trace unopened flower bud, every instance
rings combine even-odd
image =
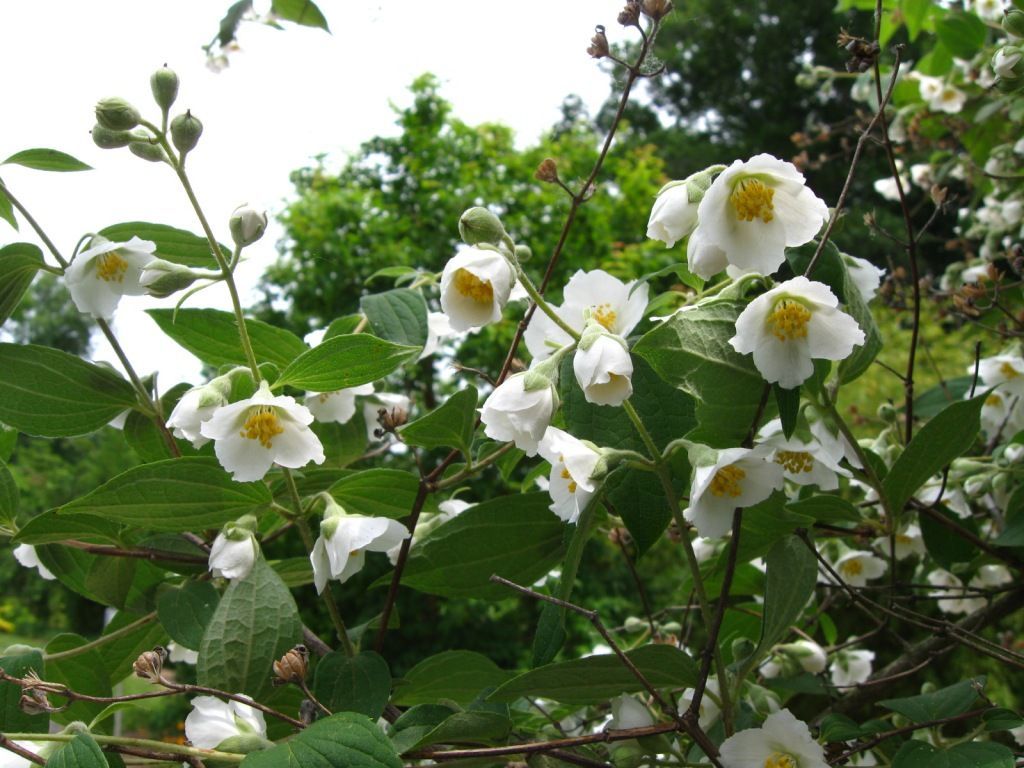
[[[532,251],[528,246],[520,244],[515,245],[515,258],[520,263],[528,261],[533,256]]]
[[[556,183],[559,178],[557,170],[557,165],[555,160],[551,158],[545,158],[537,168],[534,174],[534,178],[545,183]]]
[[[96,124],[91,131],[91,135],[94,142],[100,149],[115,149],[124,147],[129,145],[133,138],[132,134],[127,131],[113,130],[106,128],[100,124]]]
[[[748,638],[741,637],[733,641],[732,646],[732,655],[735,660],[739,661],[747,658],[751,656],[755,649],[755,644]]]
[[[163,162],[166,158],[163,150],[159,145],[153,144],[147,141],[131,141],[128,145],[130,151],[136,156],[151,162]]]
[[[233,239],[236,245],[241,248],[249,246],[261,239],[266,229],[268,222],[266,214],[246,205],[242,205],[235,209],[229,222],[229,227]]]
[[[298,644],[288,651],[278,660],[273,662],[273,671],[275,676],[273,681],[274,685],[281,685],[291,683],[304,683],[307,673],[309,652],[305,645]]]
[[[144,652],[137,658],[133,664],[133,670],[138,677],[153,682],[157,682],[161,680],[162,671],[163,665],[167,658],[168,653],[164,647],[160,646],[156,646],[153,650]]]
[[[177,116],[171,121],[170,130],[172,143],[183,155],[195,148],[203,131],[203,125],[196,117],[192,116],[190,110],[185,113]]]
[[[123,131],[131,129],[139,125],[141,117],[137,110],[129,103],[122,98],[105,98],[96,104],[95,113],[98,123],[109,130]]]
[[[1012,8],[1006,12],[1002,21],[1002,27],[1006,32],[1014,37],[1020,38],[1024,38],[1024,11],[1016,8]]]
[[[623,627],[627,632],[634,633],[643,631],[648,626],[645,621],[637,617],[630,616],[626,618]]]
[[[145,288],[150,296],[157,298],[165,298],[190,286],[199,276],[187,267],[160,259],[155,259],[147,264],[143,269],[140,279],[140,284]]]
[[[500,218],[486,208],[478,206],[466,210],[460,218],[458,225],[460,236],[465,243],[472,246],[484,243],[494,245],[500,244],[507,235]]]
[[[639,0],[628,0],[624,8],[619,14],[617,18],[618,23],[626,27],[635,26],[639,26],[639,18],[641,11],[641,6]]]
[[[894,423],[898,415],[893,405],[889,403],[882,403],[877,410],[877,415],[879,419],[886,423]]]
[[[179,85],[178,75],[165,65],[152,74],[150,81],[151,89],[155,101],[165,113],[170,109],[177,97]]]
[[[670,12],[673,8],[671,0],[642,0],[642,12],[654,21],[658,21]]]
[[[599,59],[608,56],[610,51],[608,41],[605,33],[605,29],[601,24],[595,27],[595,35],[592,37],[590,46],[587,49],[587,53],[594,58]]]

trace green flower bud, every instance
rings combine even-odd
[[[229,228],[236,246],[247,247],[262,238],[268,223],[266,213],[258,211],[244,204],[235,210],[229,222]]]
[[[648,626],[646,622],[637,617],[630,616],[625,619],[624,626],[625,631],[632,633],[641,632]]]
[[[122,131],[130,130],[140,124],[141,117],[137,110],[129,103],[123,99],[117,98],[107,98],[98,102],[95,108],[95,114],[98,123],[109,130]]]
[[[106,128],[100,124],[96,124],[91,131],[91,135],[94,142],[99,148],[106,149],[115,149],[127,146],[133,139],[131,132],[125,131],[113,130]]]
[[[152,144],[147,141],[131,141],[128,145],[130,151],[136,156],[151,162],[163,162],[166,158],[162,148],[158,145]]]
[[[748,638],[741,637],[732,642],[732,651],[733,659],[738,662],[748,658],[752,655],[755,649],[755,644]]]
[[[877,415],[879,419],[886,423],[894,423],[898,416],[897,412],[893,405],[889,403],[882,403],[877,410]]]
[[[170,108],[178,96],[179,81],[175,72],[165,65],[152,74],[150,81],[151,89],[155,101],[165,114]]]
[[[190,286],[199,276],[187,267],[160,259],[155,259],[147,264],[144,268],[140,278],[140,283],[147,291],[150,296],[157,298],[165,298]]]
[[[528,261],[532,256],[532,251],[527,245],[515,245],[515,254],[516,260],[521,263]]]
[[[190,111],[186,111],[186,113],[175,117],[171,122],[170,127],[171,138],[174,145],[183,155],[192,150],[196,146],[203,131],[202,123],[192,115]]]
[[[1007,11],[1002,21],[1002,28],[1009,34],[1015,37],[1020,38],[1024,37],[1024,11],[1014,8]]]
[[[477,245],[483,243],[498,245],[508,236],[499,218],[493,213],[485,208],[477,206],[466,210],[461,216],[458,224],[460,235],[464,242],[469,245]]]

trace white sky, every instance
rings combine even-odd
[[[202,141],[189,157],[189,172],[201,203],[221,241],[230,241],[225,223],[235,207],[244,202],[276,214],[292,191],[287,174],[324,152],[337,162],[372,136],[396,133],[391,103],[408,105],[407,87],[416,76],[430,70],[443,81],[442,95],[454,104],[454,115],[471,124],[495,120],[514,127],[519,145],[532,143],[557,120],[563,96],[575,92],[594,111],[609,94],[609,78],[585,52],[596,23],[605,24],[614,42],[622,29],[614,22],[623,0],[377,0],[369,2],[318,0],[334,34],[289,25],[285,31],[244,23],[230,67],[217,75],[208,69],[201,45],[209,42],[231,0],[37,0],[5,4],[0,34],[3,110],[0,158],[31,147],[50,147],[67,152],[95,167],[90,173],[54,174],[4,165],[3,179],[67,255],[82,234],[124,221],[149,221],[201,231],[170,168],[137,159],[126,150],[99,150],[90,140],[94,103],[103,96],[125,97],[155,122],[159,113],[149,92],[149,74],[164,61],[178,73],[182,85],[171,115],[188,108],[205,123]],[[175,302],[126,296],[114,320],[115,331],[140,375],[160,369],[162,390],[181,380],[198,382],[199,361],[160,333],[142,310]],[[281,230],[275,223],[236,273],[245,296],[250,293],[265,265],[273,261]],[[226,289],[219,285],[199,294],[187,305],[229,308]],[[0,220],[0,244],[36,238],[24,222],[19,233]],[[101,338],[94,340],[94,359],[114,361],[113,353]]]

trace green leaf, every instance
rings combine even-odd
[[[976,15],[968,13],[951,13],[936,22],[936,33],[940,42],[956,57],[964,59],[971,59],[984,46],[987,35],[987,27]]]
[[[605,484],[606,495],[616,514],[621,517],[637,546],[638,556],[644,554],[659,540],[672,519],[672,514],[660,482],[654,473],[623,467],[610,475]]]
[[[112,225],[101,229],[98,234],[112,241],[125,242],[134,237],[156,244],[155,256],[167,261],[194,268],[218,269],[218,264],[211,251],[209,241],[204,237],[188,231],[160,224],[145,222],[128,222]],[[230,259],[231,252],[224,244],[218,244],[225,259]]]
[[[634,353],[648,362],[661,378],[695,398],[697,429],[689,433],[689,438],[716,448],[734,447],[742,442],[760,403],[765,383],[755,368],[749,355],[738,355],[727,341],[735,334],[735,321],[745,305],[739,302],[721,301],[677,314],[644,335],[633,348]]]
[[[166,645],[169,637],[162,625],[153,619],[114,639],[105,641],[102,647],[102,654],[105,670],[109,681],[113,685],[123,680],[132,670],[132,665],[141,653],[151,649],[158,645]],[[103,629],[103,637],[122,630],[127,626],[138,621],[141,617],[135,614],[120,610]],[[157,571],[159,578],[164,578],[163,572]]]
[[[347,768],[401,768],[403,764],[390,742],[376,723],[361,714],[345,712],[320,720],[287,741],[271,749],[247,755],[242,764],[243,768],[333,768],[338,765]]]
[[[800,538],[794,535],[789,535],[777,542],[768,553],[766,560],[767,568],[761,636],[756,651],[747,666],[752,667],[771,651],[772,647],[786,638],[792,626],[801,615],[816,586],[818,570],[817,559]]]
[[[22,150],[7,158],[2,164],[14,164],[37,170],[56,172],[71,172],[93,170],[90,166],[65,153],[53,149],[41,148]]]
[[[323,657],[316,666],[312,688],[315,696],[332,712],[346,711],[359,713],[376,720],[383,712],[391,694],[391,676],[387,662],[379,655],[371,651],[365,651],[351,658],[340,652],[332,652]]]
[[[526,672],[501,685],[487,698],[491,701],[511,703],[523,696],[537,696],[569,704],[582,704],[608,700],[620,694],[645,690],[638,679],[614,653],[548,665]],[[691,688],[696,682],[698,675],[697,665],[689,655],[672,645],[644,645],[628,652],[627,656],[654,687]]]
[[[985,712],[982,717],[986,731],[990,732],[1010,730],[1021,727],[1024,723],[1024,719],[1017,713],[1011,710],[1003,708],[996,708]]]
[[[239,340],[238,328],[234,314],[226,311],[205,308],[179,309],[175,318],[174,309],[151,309],[147,311],[163,332],[206,364],[216,367],[228,365],[245,366],[247,361]],[[283,368],[294,359],[308,350],[303,341],[288,331],[253,319],[246,319],[246,326],[257,361],[272,363]]]
[[[928,513],[922,512],[917,516],[926,550],[939,565],[948,570],[953,570],[957,563],[969,563],[981,554],[973,543],[953,533]],[[977,535],[977,526],[971,519],[962,520],[941,504],[933,511],[959,527]]]
[[[270,565],[288,587],[292,589],[314,583],[313,573],[309,556],[288,558],[275,561],[270,561]]]
[[[362,323],[364,318],[361,314],[356,313],[337,318],[329,324],[324,333],[323,340],[342,335],[354,333],[357,327]]]
[[[545,492],[495,498],[469,508],[431,533],[429,537],[412,550],[402,580],[403,584],[426,593],[452,597],[471,597],[493,600],[514,597],[510,590],[490,582],[490,576],[495,573],[520,584],[531,584],[549,572],[564,556],[564,524],[547,508],[551,500]]]
[[[188,649],[199,649],[203,636],[215,613],[220,597],[216,589],[207,581],[188,581],[183,586],[169,588],[159,595],[156,603],[159,621],[173,640]]]
[[[26,732],[47,733],[49,719],[46,714],[30,715],[22,711],[19,705],[21,694],[20,685],[0,680],[0,732]],[[11,646],[0,659],[0,668],[10,675],[20,677],[32,670],[42,678],[44,670],[42,651],[24,646]]]
[[[537,628],[532,645],[532,652],[531,667],[538,667],[551,663],[555,658],[567,639],[567,632],[565,626],[566,609],[545,601],[541,605]]]
[[[14,214],[13,207],[3,187],[0,183],[0,218],[8,222],[16,232],[19,228],[17,220]]]
[[[143,462],[152,462],[183,455],[187,456],[195,455],[196,451],[188,440],[169,437],[157,424],[156,418],[138,411],[132,411],[127,417],[122,431],[127,442]],[[162,412],[166,414],[172,413],[179,400],[191,387],[185,383],[179,383],[166,392],[161,398]],[[177,445],[177,453],[171,448],[171,442]]]
[[[464,706],[477,699],[484,690],[500,685],[511,678],[511,673],[501,669],[489,658],[476,652],[455,650],[439,653],[416,664],[403,678],[396,680],[393,702],[399,706],[413,706],[419,704],[432,704],[442,700],[450,700]]]
[[[241,483],[232,481],[230,475],[222,469],[216,459],[205,457],[187,457],[162,461],[135,467],[115,477],[92,492],[61,507],[58,513],[95,515],[157,531],[186,531],[220,527],[224,524],[270,503],[272,499],[269,489],[261,482]]]
[[[904,698],[883,700],[878,702],[881,706],[899,713],[913,722],[924,722],[952,717],[969,711],[976,703],[985,684],[985,677],[981,676],[960,682],[934,692]]]
[[[943,385],[938,385],[924,392],[914,399],[914,416],[923,419],[929,419],[935,416],[950,404],[964,399],[971,388],[974,376],[969,375],[944,380]]]
[[[791,438],[796,428],[800,409],[800,386],[790,389],[784,389],[776,383],[772,387],[778,410],[784,436],[788,439]]]
[[[349,334],[326,339],[322,343],[298,356],[283,370],[274,385],[275,389],[286,385],[317,392],[330,392],[380,380],[420,353],[418,348],[398,345],[368,334]]]
[[[351,514],[386,517],[397,519],[403,518],[409,515],[419,487],[419,478],[411,473],[403,470],[380,468],[375,468],[350,474],[332,485],[328,493]]]
[[[412,748],[420,748],[434,744],[490,744],[503,743],[511,732],[512,722],[508,717],[495,712],[483,711],[455,712],[419,739]]]
[[[89,363],[75,356],[58,350],[36,345],[0,344],[0,421],[28,434],[46,437],[76,436],[95,431],[135,404],[135,391],[127,381],[110,369]]]
[[[840,382],[848,383],[856,379],[866,371],[877,356],[883,345],[880,331],[868,306],[843,265],[843,270],[846,282],[846,312],[855,320],[865,336],[864,344],[855,347],[850,355],[840,363],[838,371]]]
[[[454,394],[441,406],[423,417],[405,425],[398,430],[404,443],[429,449],[441,447],[457,448],[469,457],[474,430],[478,397],[477,389],[471,385]]]
[[[87,733],[78,733],[69,741],[60,746],[46,761],[47,768],[108,768],[109,764],[104,754],[95,740]]]
[[[19,491],[11,473],[4,462],[0,459],[0,530],[5,529],[9,531],[13,530],[19,507]]]
[[[69,633],[57,635],[47,644],[43,678],[50,682],[63,683],[77,692],[97,697],[111,697],[112,691],[101,652],[94,648],[79,652],[70,656],[53,658],[57,654],[79,648],[88,642],[84,637]],[[72,703],[65,711],[51,715],[55,721],[66,724],[78,720],[89,722],[104,708],[105,704],[79,700]]]
[[[366,316],[375,335],[398,344],[422,348],[425,344],[429,335],[428,326],[428,312],[426,303],[420,291],[409,289],[395,289],[383,293],[366,295],[360,299],[360,308]]]
[[[807,498],[792,502],[786,503],[786,509],[797,514],[809,516],[816,521],[828,524],[845,523],[859,523],[863,516],[852,503],[838,496],[827,494],[817,493]]]
[[[2,326],[11,315],[30,286],[37,272],[44,264],[41,250],[33,244],[18,242],[0,248],[0,326]]]
[[[1013,547],[1024,547],[1024,486],[1018,486],[1014,491],[1007,502],[1004,512],[1005,518],[1005,526],[1003,531],[993,542],[996,546]]]
[[[968,450],[975,443],[980,427],[980,412],[985,400],[986,393],[972,399],[951,404],[917,431],[910,443],[894,463],[883,484],[890,507],[895,513],[899,512],[925,482],[948,464]]]
[[[900,9],[903,20],[907,28],[909,40],[913,42],[917,37],[924,27],[927,17],[933,6],[932,0],[900,0]]]
[[[909,740],[901,746],[892,763],[893,768],[1012,768],[1015,764],[1013,752],[1006,746],[992,742],[970,742],[958,744],[947,750],[942,750],[922,741],[916,740]]]
[[[119,544],[121,528],[118,524],[98,516],[83,515],[74,517],[66,517],[58,515],[58,510],[49,510],[32,518],[20,528],[12,543],[21,544],[40,545],[74,539],[91,543],[110,544]]]
[[[302,625],[294,599],[288,589],[263,558],[259,556],[250,574],[243,579],[233,581],[224,593],[215,612],[208,625],[198,649],[197,678],[199,684],[228,691],[245,693],[258,698],[270,688],[272,663],[302,639]]]
[[[293,22],[300,25],[319,28],[329,32],[328,24],[323,14],[316,4],[310,0],[272,0],[272,12],[282,20]]]

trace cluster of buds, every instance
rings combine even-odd
[[[299,644],[288,651],[279,659],[273,662],[274,677],[272,683],[276,686],[294,683],[304,687],[308,666],[309,652],[305,645]]]
[[[841,30],[837,41],[837,45],[847,50],[851,57],[845,65],[848,72],[866,72],[873,64],[880,52],[880,47],[877,41],[870,41],[850,35],[845,30]]]

